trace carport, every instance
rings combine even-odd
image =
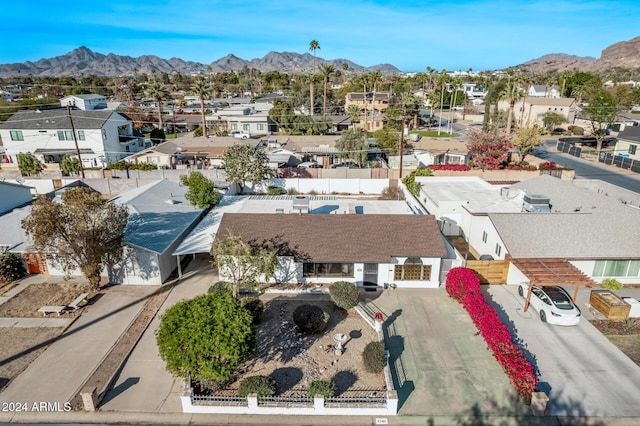
[[[528,309],[532,288],[535,285],[539,287],[548,286],[574,286],[575,288],[572,299],[575,303],[580,286],[590,287],[597,284],[566,259],[546,258],[537,258],[535,259],[511,259],[512,264],[520,270],[529,280],[529,284],[524,307],[524,313]]]

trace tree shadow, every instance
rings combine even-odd
[[[289,367],[283,367],[275,370],[269,375],[276,383],[276,388],[278,393],[281,394],[293,389],[303,378],[303,374],[301,370],[297,368]]]
[[[356,382],[358,378],[353,372],[349,371],[339,371],[333,376],[331,380],[336,385],[335,394],[336,398],[340,396],[351,388]]]
[[[140,379],[139,377],[128,377],[125,381],[114,387],[105,391],[105,395],[100,404],[103,405],[115,398],[130,388],[139,383]]]
[[[501,405],[494,401],[489,401],[490,407],[483,410],[477,402],[461,413],[453,417],[454,424],[464,426],[520,425],[550,425],[603,426],[608,423],[605,418],[585,417],[582,402],[573,400],[561,402],[558,408],[570,414],[565,416],[552,416],[548,415],[534,416],[529,407],[525,405],[517,394],[509,394],[505,404]]]

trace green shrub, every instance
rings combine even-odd
[[[606,289],[614,291],[617,291],[622,289],[622,285],[618,280],[611,278],[607,278],[602,280],[602,286]]]
[[[309,392],[309,396],[313,398],[317,395],[321,395],[325,398],[330,398],[334,397],[336,387],[334,383],[330,381],[317,380],[310,383],[308,391]]]
[[[319,333],[325,329],[329,320],[329,315],[319,307],[315,305],[304,304],[297,307],[293,313],[293,321],[298,328],[300,332],[307,334]]]
[[[291,187],[286,189],[288,190],[286,191],[288,195],[297,195],[298,193],[298,192],[295,188]]]
[[[381,372],[384,368],[386,363],[384,350],[384,346],[381,342],[373,341],[366,345],[362,354],[363,360],[364,365],[366,370],[370,372],[375,373]]]
[[[352,308],[358,304],[359,291],[357,287],[354,283],[343,281],[339,281],[332,284],[329,289],[330,296],[333,303],[340,308],[346,310]]]
[[[308,195],[309,195],[313,196],[318,194],[317,191],[316,191],[312,189],[313,190],[308,191]]]
[[[3,249],[0,253],[0,283],[9,283],[23,277],[26,273],[21,256]]]
[[[203,130],[201,126],[198,126],[194,131],[193,135],[194,137],[198,137],[203,136]]]
[[[269,186],[267,189],[267,195],[275,196],[277,195],[281,195],[282,193],[282,188],[277,186]]]
[[[572,130],[573,135],[577,135],[581,136],[584,135],[584,128],[583,128],[579,126],[574,126]]]
[[[255,393],[259,397],[273,396],[276,391],[276,385],[273,379],[267,376],[251,376],[241,380],[238,390],[238,395],[241,397],[245,397],[250,394]]]
[[[208,293],[221,292],[231,291],[230,283],[223,281],[218,281],[210,286],[208,290]]]
[[[250,312],[253,318],[253,323],[256,324],[262,320],[262,316],[264,311],[264,304],[259,298],[252,297],[241,299],[242,305]]]
[[[156,143],[160,143],[166,139],[166,136],[163,130],[158,128],[154,128],[150,133],[150,140]]]

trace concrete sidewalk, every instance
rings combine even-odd
[[[107,393],[101,404],[100,410],[104,411],[181,413],[182,408],[179,399],[183,386],[183,378],[175,378],[166,371],[165,363],[160,357],[156,343],[155,332],[159,328],[161,314],[179,301],[185,299],[190,299],[198,295],[206,293],[211,284],[217,282],[218,278],[211,268],[209,259],[197,258],[190,263],[185,271],[184,278],[175,285],[160,310],[147,329],[130,355],[115,381],[113,386]]]
[[[45,317],[37,318],[24,318],[4,317],[0,317],[0,328],[7,327],[17,327],[21,328],[40,327],[59,328],[66,327],[73,322],[76,318],[49,318]]]
[[[42,402],[62,405],[73,398],[104,357],[140,311],[147,297],[156,290],[158,286],[117,286],[109,288],[101,298],[87,307],[79,319],[42,354],[0,393],[0,402],[20,402],[29,405]]]

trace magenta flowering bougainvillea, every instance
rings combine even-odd
[[[447,275],[446,282],[446,291],[454,299],[461,303],[485,340],[494,357],[502,367],[521,397],[526,403],[530,404],[532,393],[537,385],[537,378],[532,365],[524,356],[519,347],[514,343],[509,330],[502,322],[495,309],[488,304],[480,290],[480,284],[479,280],[473,271],[467,268],[457,267],[450,270]]]
[[[474,130],[467,133],[468,141],[467,146],[470,158],[470,164],[475,168],[479,168],[483,170],[496,170],[501,168],[503,164],[507,159],[509,150],[514,146],[506,135],[496,132],[487,132],[479,130]]]
[[[467,165],[461,164],[439,164],[437,165],[430,165],[429,168],[434,171],[436,170],[455,171],[468,171],[472,169]]]
[[[539,164],[539,169],[542,170],[555,170],[559,169],[558,164],[552,161],[547,161]]]

